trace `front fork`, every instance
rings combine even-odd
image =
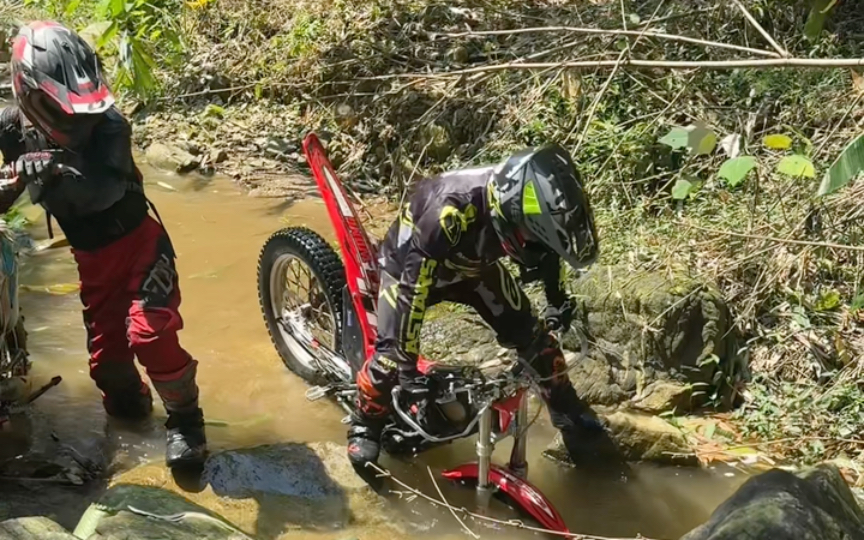
[[[476,448],[478,459],[478,479],[477,490],[478,502],[481,508],[487,507],[492,495],[494,486],[490,478],[491,459],[496,443],[492,428],[493,413],[491,408],[487,408],[482,414],[479,423],[478,437]],[[507,468],[515,475],[523,479],[527,477],[528,465],[526,458],[527,445],[528,404],[527,393],[523,393],[520,400],[515,419],[510,427],[514,434],[514,442]]]

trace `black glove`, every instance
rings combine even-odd
[[[31,152],[21,155],[17,161],[15,169],[20,181],[28,185],[32,183],[43,186],[48,186],[57,175],[57,169],[54,154],[51,152],[44,151],[42,152]]]
[[[546,324],[549,329],[554,331],[567,332],[570,328],[573,318],[575,306],[575,301],[571,298],[567,298],[561,306],[554,306],[550,305],[546,307],[544,314],[544,319]]]
[[[428,397],[431,392],[431,389],[428,384],[428,378],[415,369],[399,369],[398,376],[399,385],[404,393],[410,395],[413,400],[420,400]]]

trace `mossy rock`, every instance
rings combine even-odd
[[[681,275],[653,272],[635,272],[625,266],[603,266],[597,265],[571,285],[581,304],[577,323],[595,344],[589,357],[570,373],[579,393],[590,403],[605,405],[625,405],[649,412],[673,410],[684,411],[704,403],[698,396],[710,394],[734,373],[735,340],[728,308],[716,288]],[[565,348],[575,348],[576,344],[565,339]]]
[[[716,510],[707,522],[684,536],[681,540],[731,540],[750,539],[791,540],[864,540],[864,511],[857,503],[849,487],[836,467],[832,465],[822,465],[794,474],[777,468],[750,479]]]
[[[79,540],[61,526],[48,518],[42,517],[24,517],[22,518],[12,519],[0,522],[0,540]]]

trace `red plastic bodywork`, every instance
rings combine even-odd
[[[549,500],[535,487],[525,480],[516,476],[506,469],[492,464],[490,468],[490,481],[509,497],[514,502],[541,524],[544,528],[563,533],[570,532],[561,516]],[[450,480],[465,481],[478,481],[478,465],[474,463],[469,463],[452,470],[445,471],[442,476]]]
[[[334,170],[319,139],[313,132],[304,138],[303,145],[305,155],[325,204],[343,254],[348,289],[363,333],[367,359],[374,353],[374,343],[377,332],[377,318],[375,314],[379,283],[379,270],[377,260],[377,251],[367,235],[357,214]],[[372,306],[371,310],[365,306]]]

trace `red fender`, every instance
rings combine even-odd
[[[516,476],[506,469],[495,465],[491,465],[490,472],[490,481],[505,493],[520,507],[547,529],[563,533],[570,532],[561,516],[549,500],[535,487],[525,480]],[[455,469],[449,470],[442,473],[443,477],[450,480],[467,481],[478,481],[478,464],[474,463],[462,465]]]

